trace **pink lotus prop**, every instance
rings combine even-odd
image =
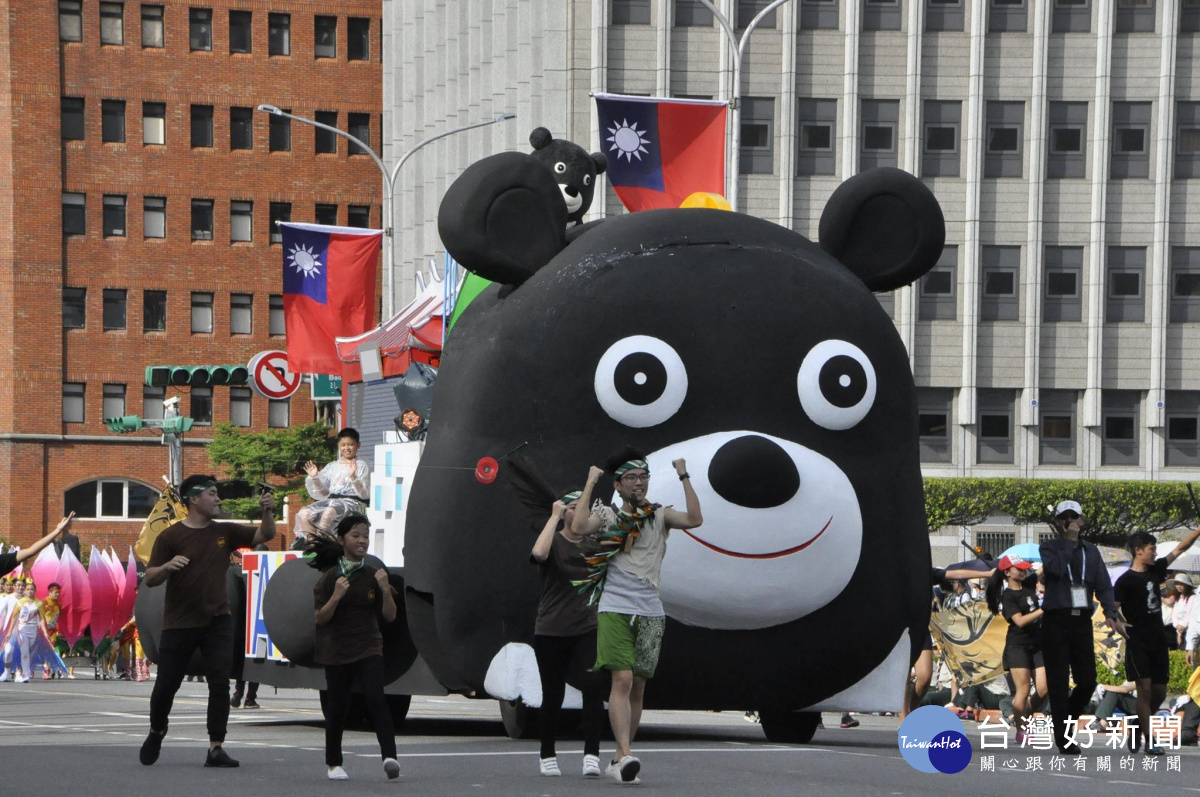
[[[90,623],[92,612],[92,595],[87,572],[69,548],[64,548],[55,579],[61,586],[62,590],[60,601],[62,607],[59,619],[59,632],[72,648]]]
[[[30,573],[36,583],[36,595],[39,600],[43,600],[47,597],[49,585],[56,581],[60,564],[59,559],[52,545],[47,547],[39,554],[30,568]]]

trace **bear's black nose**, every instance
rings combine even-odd
[[[564,192],[569,196],[573,198],[579,196],[579,191],[574,187],[568,185],[563,187]]]
[[[727,501],[748,508],[769,508],[784,504],[794,496],[800,487],[800,476],[792,459],[780,446],[768,439],[755,435],[746,435],[727,442],[714,455],[708,469],[709,482],[717,493]]]

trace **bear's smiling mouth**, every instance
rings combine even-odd
[[[770,553],[758,554],[753,554],[727,550],[701,539],[688,530],[682,530],[688,537],[708,548],[720,554],[736,558],[761,560],[779,558],[797,553],[810,546],[828,530],[833,519],[832,515],[818,533],[804,543],[787,549]]]

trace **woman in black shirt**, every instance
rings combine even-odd
[[[385,773],[390,780],[398,777],[400,769],[396,757],[395,735],[390,711],[384,695],[383,645],[380,624],[393,622],[397,616],[397,608],[386,570],[367,565],[364,560],[369,546],[369,520],[363,515],[349,514],[336,526],[336,540],[312,534],[305,548],[311,566],[323,572],[314,589],[316,634],[315,661],[325,667],[326,693],[323,709],[326,721],[326,760],[329,780],[346,780],[350,778],[343,768],[341,744],[351,699],[352,685],[358,683],[379,742]]]
[[[1013,699],[1014,725],[1017,729],[1017,740],[1019,744],[1024,740],[1026,718],[1041,705],[1047,693],[1046,674],[1039,642],[1040,622],[1043,612],[1039,605],[1036,589],[1028,583],[1032,564],[1014,555],[1001,557],[995,572],[988,581],[986,596],[991,614],[1002,614],[1009,624],[1003,658],[1003,665],[1010,675],[1014,689]],[[1036,691],[1031,701],[1030,692],[1031,677]]]

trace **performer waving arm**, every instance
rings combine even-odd
[[[664,519],[667,529],[696,529],[702,525],[703,519],[698,498],[692,486],[689,475],[686,469],[686,463],[684,459],[673,460],[672,464],[683,486],[685,496],[686,514],[670,508],[664,510]]]

